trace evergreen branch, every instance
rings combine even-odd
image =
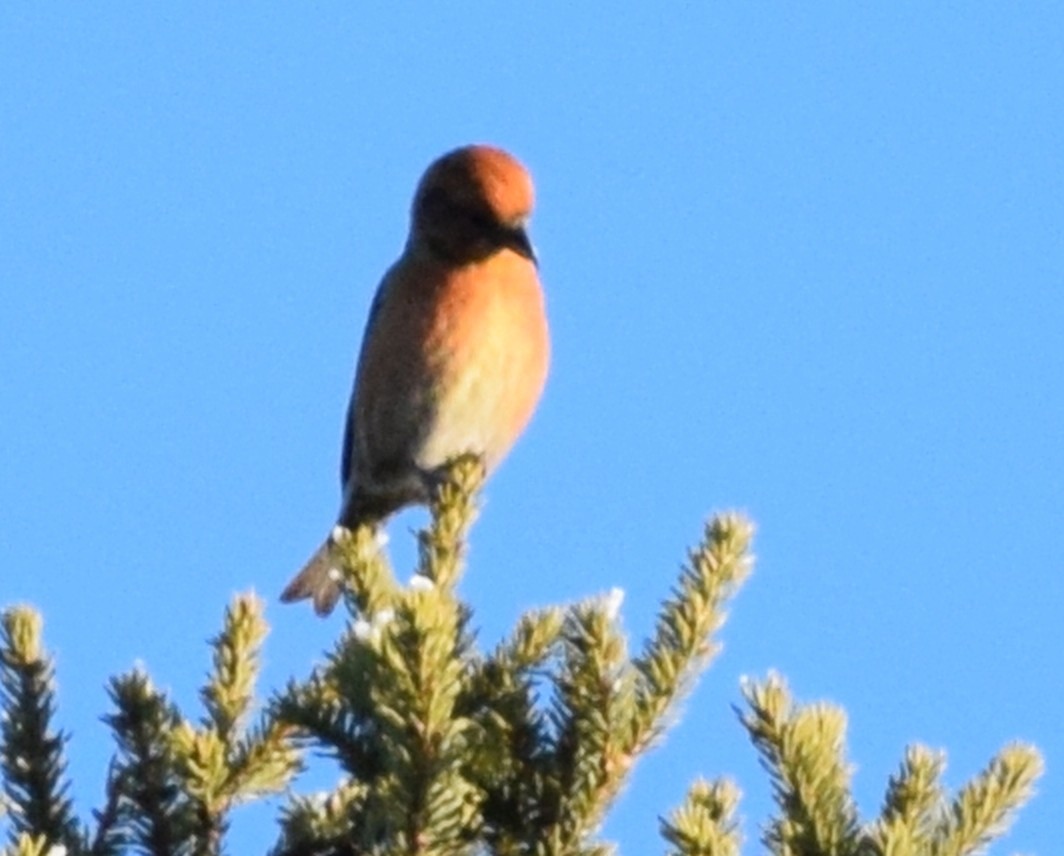
[[[467,629],[470,613],[455,595],[483,468],[477,459],[455,461],[435,494],[430,530],[418,534],[419,572],[408,587],[400,589],[368,526],[336,535],[353,616],[324,665],[279,695],[250,728],[265,627],[261,602],[251,594],[235,598],[212,645],[212,668],[201,694],[206,714],[194,725],[138,670],[111,681],[115,712],[105,718],[118,741],[92,843],[73,815],[63,756],[66,736],[51,731],[55,705],[53,664],[40,645],[40,616],[25,607],[3,612],[0,641],[0,772],[3,776],[0,816],[13,829],[2,856],[113,856],[131,850],[159,856],[220,856],[233,806],[285,787],[301,766],[301,743],[334,753],[348,776],[330,793],[294,798],[283,810],[274,856],[610,856],[616,848],[593,837],[638,755],[661,733],[674,702],[717,649],[713,636],[724,620],[724,606],[750,571],[751,525],[733,514],[712,519],[659,615],[653,638],[633,662],[617,620],[620,591],[573,606],[526,613],[512,634],[487,657],[479,654]],[[747,708],[739,714],[773,780],[778,811],[763,836],[770,851],[781,856],[970,856],[1001,834],[1042,773],[1042,757],[1029,745],[1009,745],[948,804],[941,785],[944,755],[913,745],[888,785],[880,819],[859,828],[844,747],[845,714],[829,705],[795,705],[782,679],[772,674],[764,682],[743,685]],[[681,806],[659,822],[670,856],[739,856],[738,787],[723,780],[694,783]],[[545,704],[538,696],[544,686],[553,694]]]
[[[396,588],[391,570],[364,527],[339,540],[351,604],[358,618],[346,630],[325,665],[306,684],[294,684],[273,704],[276,716],[335,753],[361,786],[371,786],[361,800],[362,816],[354,829],[354,847],[379,853],[463,854],[471,851],[479,823],[480,790],[467,777],[468,758],[480,729],[472,719],[458,712],[458,699],[467,679],[467,656],[473,641],[463,633],[467,616],[452,592],[460,571],[464,536],[475,514],[471,492],[481,480],[482,466],[476,459],[459,461],[447,472],[452,479],[440,485],[432,505],[433,523],[428,532],[419,534],[420,572],[407,589]],[[293,837],[304,844],[313,837],[312,833]],[[307,816],[307,806],[301,807],[292,818]]]
[[[510,639],[500,644],[489,661],[499,671],[512,674],[528,674],[541,667],[552,654],[564,628],[565,612],[557,607],[530,611],[521,617]]]
[[[236,803],[282,790],[301,765],[299,753],[292,739],[292,727],[268,713],[258,727],[249,731],[243,725],[254,702],[255,687],[261,667],[261,645],[267,633],[262,601],[251,593],[237,596],[226,610],[222,632],[212,641],[214,670],[201,694],[208,714],[203,729],[178,728],[178,755],[199,771],[191,779],[199,784],[194,796],[204,802],[211,813],[223,813]]]
[[[633,720],[628,752],[639,754],[665,728],[665,715],[693,678],[720,649],[712,637],[727,617],[723,607],[749,575],[753,561],[750,549],[753,533],[753,525],[737,514],[717,515],[707,524],[701,544],[690,553],[677,585],[660,611],[654,636],[633,664],[637,672],[636,697],[637,714]]]
[[[183,719],[171,732],[168,749],[174,763],[181,789],[187,796],[194,813],[195,823],[193,853],[211,856],[220,852],[221,841],[227,826],[226,815],[232,803],[231,796],[226,787],[229,779],[229,768],[226,747],[222,737],[213,727],[197,728]]]
[[[201,693],[208,714],[199,728],[183,719],[170,730],[168,748],[183,793],[187,796],[194,818],[193,852],[205,856],[219,855],[228,825],[228,814],[236,804],[283,788],[300,766],[299,752],[290,737],[291,727],[267,715],[260,727],[247,734],[244,723],[254,702],[254,692],[260,666],[259,650],[266,633],[262,602],[252,594],[237,596],[226,610],[222,632],[214,640],[214,669]]]
[[[451,592],[433,588],[406,592],[397,607],[395,620],[386,625],[379,636],[367,638],[366,645],[377,655],[372,662],[368,678],[375,719],[389,773],[378,781],[379,790],[372,801],[392,846],[384,852],[398,853],[455,854],[466,852],[480,797],[475,786],[466,778],[464,767],[474,725],[469,719],[457,716],[455,709],[465,670],[458,646],[460,615]]]
[[[551,763],[549,727],[537,699],[535,682],[546,661],[556,653],[564,619],[563,611],[556,608],[531,612],[522,616],[511,638],[500,644],[490,657],[474,666],[459,708],[477,722],[482,731],[482,738],[473,746],[470,761],[471,775],[485,795],[483,807],[484,835],[492,854],[527,853],[527,846],[548,823],[543,804],[558,801],[557,787],[549,799]]]
[[[1034,784],[1044,771],[1044,763],[1038,751],[1032,746],[1016,743],[1006,747],[992,759],[987,768],[964,787],[958,795],[940,829],[940,836],[932,852],[934,856],[967,856],[978,852],[992,840],[1005,832],[1015,811],[1030,799],[1034,792]]]
[[[865,842],[875,854],[927,853],[935,832],[935,828],[943,810],[944,796],[940,781],[945,765],[945,756],[920,745],[913,745],[908,748],[898,773],[890,778],[880,819],[870,826]]]
[[[118,741],[118,755],[112,771],[108,808],[100,815],[113,828],[114,841],[125,836],[146,853],[213,856],[221,852],[230,809],[239,802],[282,789],[299,767],[300,759],[288,725],[267,715],[256,729],[247,732],[243,724],[251,710],[259,667],[259,650],[266,631],[261,601],[252,595],[240,595],[227,608],[221,633],[212,641],[214,669],[201,693],[207,713],[199,728],[185,719],[139,670],[112,682],[111,695],[118,712],[106,718]]]
[[[50,845],[47,838],[42,835],[32,835],[28,833],[20,833],[2,852],[3,856],[54,856],[67,852],[54,845]]]
[[[42,647],[42,618],[30,607],[20,606],[5,610],[0,618],[0,708],[3,712],[0,734],[0,771],[10,819],[12,843],[23,841],[16,847],[25,848],[30,840],[43,840],[54,846],[63,846],[71,854],[81,853],[86,847],[85,836],[73,813],[64,749],[68,738],[64,733],[52,731],[55,708],[54,662]]]
[[[106,801],[103,809],[92,811],[97,826],[88,851],[92,856],[120,856],[132,842],[123,820],[121,803],[122,799],[121,781],[116,760],[112,759],[108,768],[106,784]]]
[[[368,717],[354,715],[347,701],[339,695],[335,685],[317,673],[304,683],[290,682],[285,691],[276,697],[271,704],[270,715],[296,729],[294,738],[304,743],[311,742],[321,751],[336,758],[343,769],[356,779],[372,782],[379,773],[381,766],[380,753],[374,725]]]
[[[212,725],[224,743],[229,743],[241,727],[254,701],[254,688],[260,668],[260,649],[268,630],[263,615],[263,603],[254,594],[248,593],[236,597],[226,609],[222,632],[211,640],[213,669],[201,694],[207,713],[206,725]]]
[[[616,609],[619,599],[612,603],[606,600],[576,605],[567,616],[562,633],[563,663],[557,681],[558,692],[552,716],[558,734],[555,752],[557,803],[546,806],[546,818],[550,824],[543,834],[552,854],[568,854],[579,850],[598,825],[607,806],[619,790],[633,760],[623,736],[630,732],[635,709],[632,687],[633,680],[624,640],[616,625]]]
[[[304,682],[291,681],[272,701],[267,715],[293,730],[292,739],[335,758],[359,789],[358,805],[362,821],[350,827],[348,839],[364,843],[367,850],[376,847],[387,837],[386,826],[368,803],[369,795],[379,793],[388,757],[382,739],[374,688],[381,675],[377,646],[384,628],[395,619],[395,604],[403,595],[386,555],[380,550],[373,526],[360,526],[352,530],[335,529],[333,535],[345,580],[345,600],[354,619],[345,629],[322,667],[318,667]],[[328,803],[323,800],[296,800],[285,810],[277,853],[334,853],[338,829],[335,817],[323,827],[319,821],[318,803],[325,807],[347,805],[347,799]]]
[[[173,733],[182,720],[171,702],[152,686],[150,679],[141,671],[135,670],[129,674],[113,679],[108,690],[117,711],[103,719],[114,731],[118,749],[114,772],[115,788],[120,796],[118,805],[121,818],[135,844],[141,852],[155,856],[184,856],[193,852],[192,842],[196,826],[193,807],[181,789],[170,747]]]
[[[709,782],[699,780],[692,785],[682,806],[674,811],[667,820],[661,819],[661,833],[672,848],[667,856],[739,856],[741,845],[741,836],[735,816],[741,794],[737,786],[728,780]]]
[[[374,615],[390,608],[397,594],[398,588],[391,566],[379,545],[376,529],[367,523],[349,531],[337,526],[333,531],[332,538],[344,581],[344,599],[352,616]]]
[[[483,481],[483,464],[469,455],[451,463],[431,502],[432,525],[418,536],[420,559],[418,579],[426,581],[410,586],[395,603],[395,614],[376,624],[363,625],[356,635],[374,655],[369,662],[370,700],[389,768],[372,802],[388,839],[384,853],[419,853],[448,856],[470,853],[479,827],[481,791],[467,776],[468,756],[478,730],[473,720],[458,714],[458,700],[467,675],[466,660],[471,640],[463,633],[467,615],[453,593],[463,566],[464,538],[475,516],[475,491]]]
[[[448,463],[431,502],[432,526],[418,534],[420,560],[418,573],[444,589],[453,591],[463,570],[466,536],[477,515],[476,498],[485,478],[484,464],[478,456],[463,455]]]
[[[942,805],[943,793],[940,779],[945,767],[945,757],[943,753],[933,751],[923,745],[914,745],[907,748],[904,760],[897,775],[890,777],[883,810],[883,819],[890,821],[897,819],[917,828],[924,834],[929,834],[933,823]]]
[[[851,770],[844,758],[845,715],[840,709],[822,704],[793,708],[789,693],[781,678],[772,674],[762,684],[746,683],[743,691],[751,712],[739,715],[762,757],[763,764],[773,778],[775,795],[781,813],[770,824],[764,840],[775,854],[813,853],[828,856],[847,856],[855,850],[858,840],[856,809],[850,791]]]
[[[243,802],[265,795],[281,792],[302,768],[301,755],[293,738],[293,728],[267,713],[260,724],[244,736],[235,746],[230,758],[230,773],[227,788],[234,802]]]
[[[390,607],[353,622],[342,634],[317,681],[316,695],[341,706],[359,732],[373,730],[371,725],[374,709],[371,693],[373,686],[373,676],[379,670],[379,641],[386,627],[395,620],[396,610]],[[398,592],[392,602],[401,596]]]
[[[372,838],[361,826],[367,815],[365,808],[369,791],[368,785],[348,780],[340,783],[332,792],[323,792],[311,796],[294,798],[281,812],[281,837],[270,856],[339,856],[367,852],[356,848],[354,842]]]

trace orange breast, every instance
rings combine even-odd
[[[542,393],[549,363],[549,341],[543,296],[535,266],[513,253],[501,253],[483,262],[449,273],[433,304],[429,335],[430,373],[434,375],[436,420],[419,454],[419,464],[430,469],[454,455],[468,450],[483,454],[489,471],[497,465],[526,426]]]
[[[504,251],[480,263],[454,269],[425,259],[405,258],[389,273],[379,313],[363,347],[356,393],[358,455],[370,469],[376,460],[407,459],[422,469],[434,469],[453,456],[469,451],[483,455],[489,471],[502,459],[526,425],[543,391],[549,360],[549,343],[543,295],[534,265],[518,255]]]

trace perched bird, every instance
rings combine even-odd
[[[534,189],[528,171],[509,153],[486,145],[470,145],[444,155],[427,168],[413,199],[409,238],[401,256],[382,278],[370,310],[348,411],[341,464],[342,501],[337,523],[347,529],[380,522],[404,506],[428,502],[445,463],[469,451],[480,456],[490,475],[527,424],[542,393],[549,363],[549,337],[536,260],[525,226],[533,208]],[[284,602],[310,598],[321,616],[332,611],[340,595],[331,535],[281,594]]]

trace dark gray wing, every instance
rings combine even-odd
[[[346,414],[344,435],[340,468],[341,489],[346,490],[348,481],[354,474],[355,462],[354,458],[356,451],[355,425],[353,417],[356,404],[357,375],[358,369],[356,365],[356,377],[353,383]],[[369,334],[379,314],[386,297],[388,277],[386,275],[378,287],[371,304],[364,329],[360,351],[359,365],[361,363],[361,351],[365,349]]]

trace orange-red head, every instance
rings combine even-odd
[[[430,166],[420,181],[413,201],[411,243],[425,246],[447,260],[461,263],[483,258],[501,249],[510,249],[532,260],[534,255],[524,228],[534,206],[534,187],[529,173],[519,161],[503,150],[485,145],[469,145],[455,150],[441,157]]]

